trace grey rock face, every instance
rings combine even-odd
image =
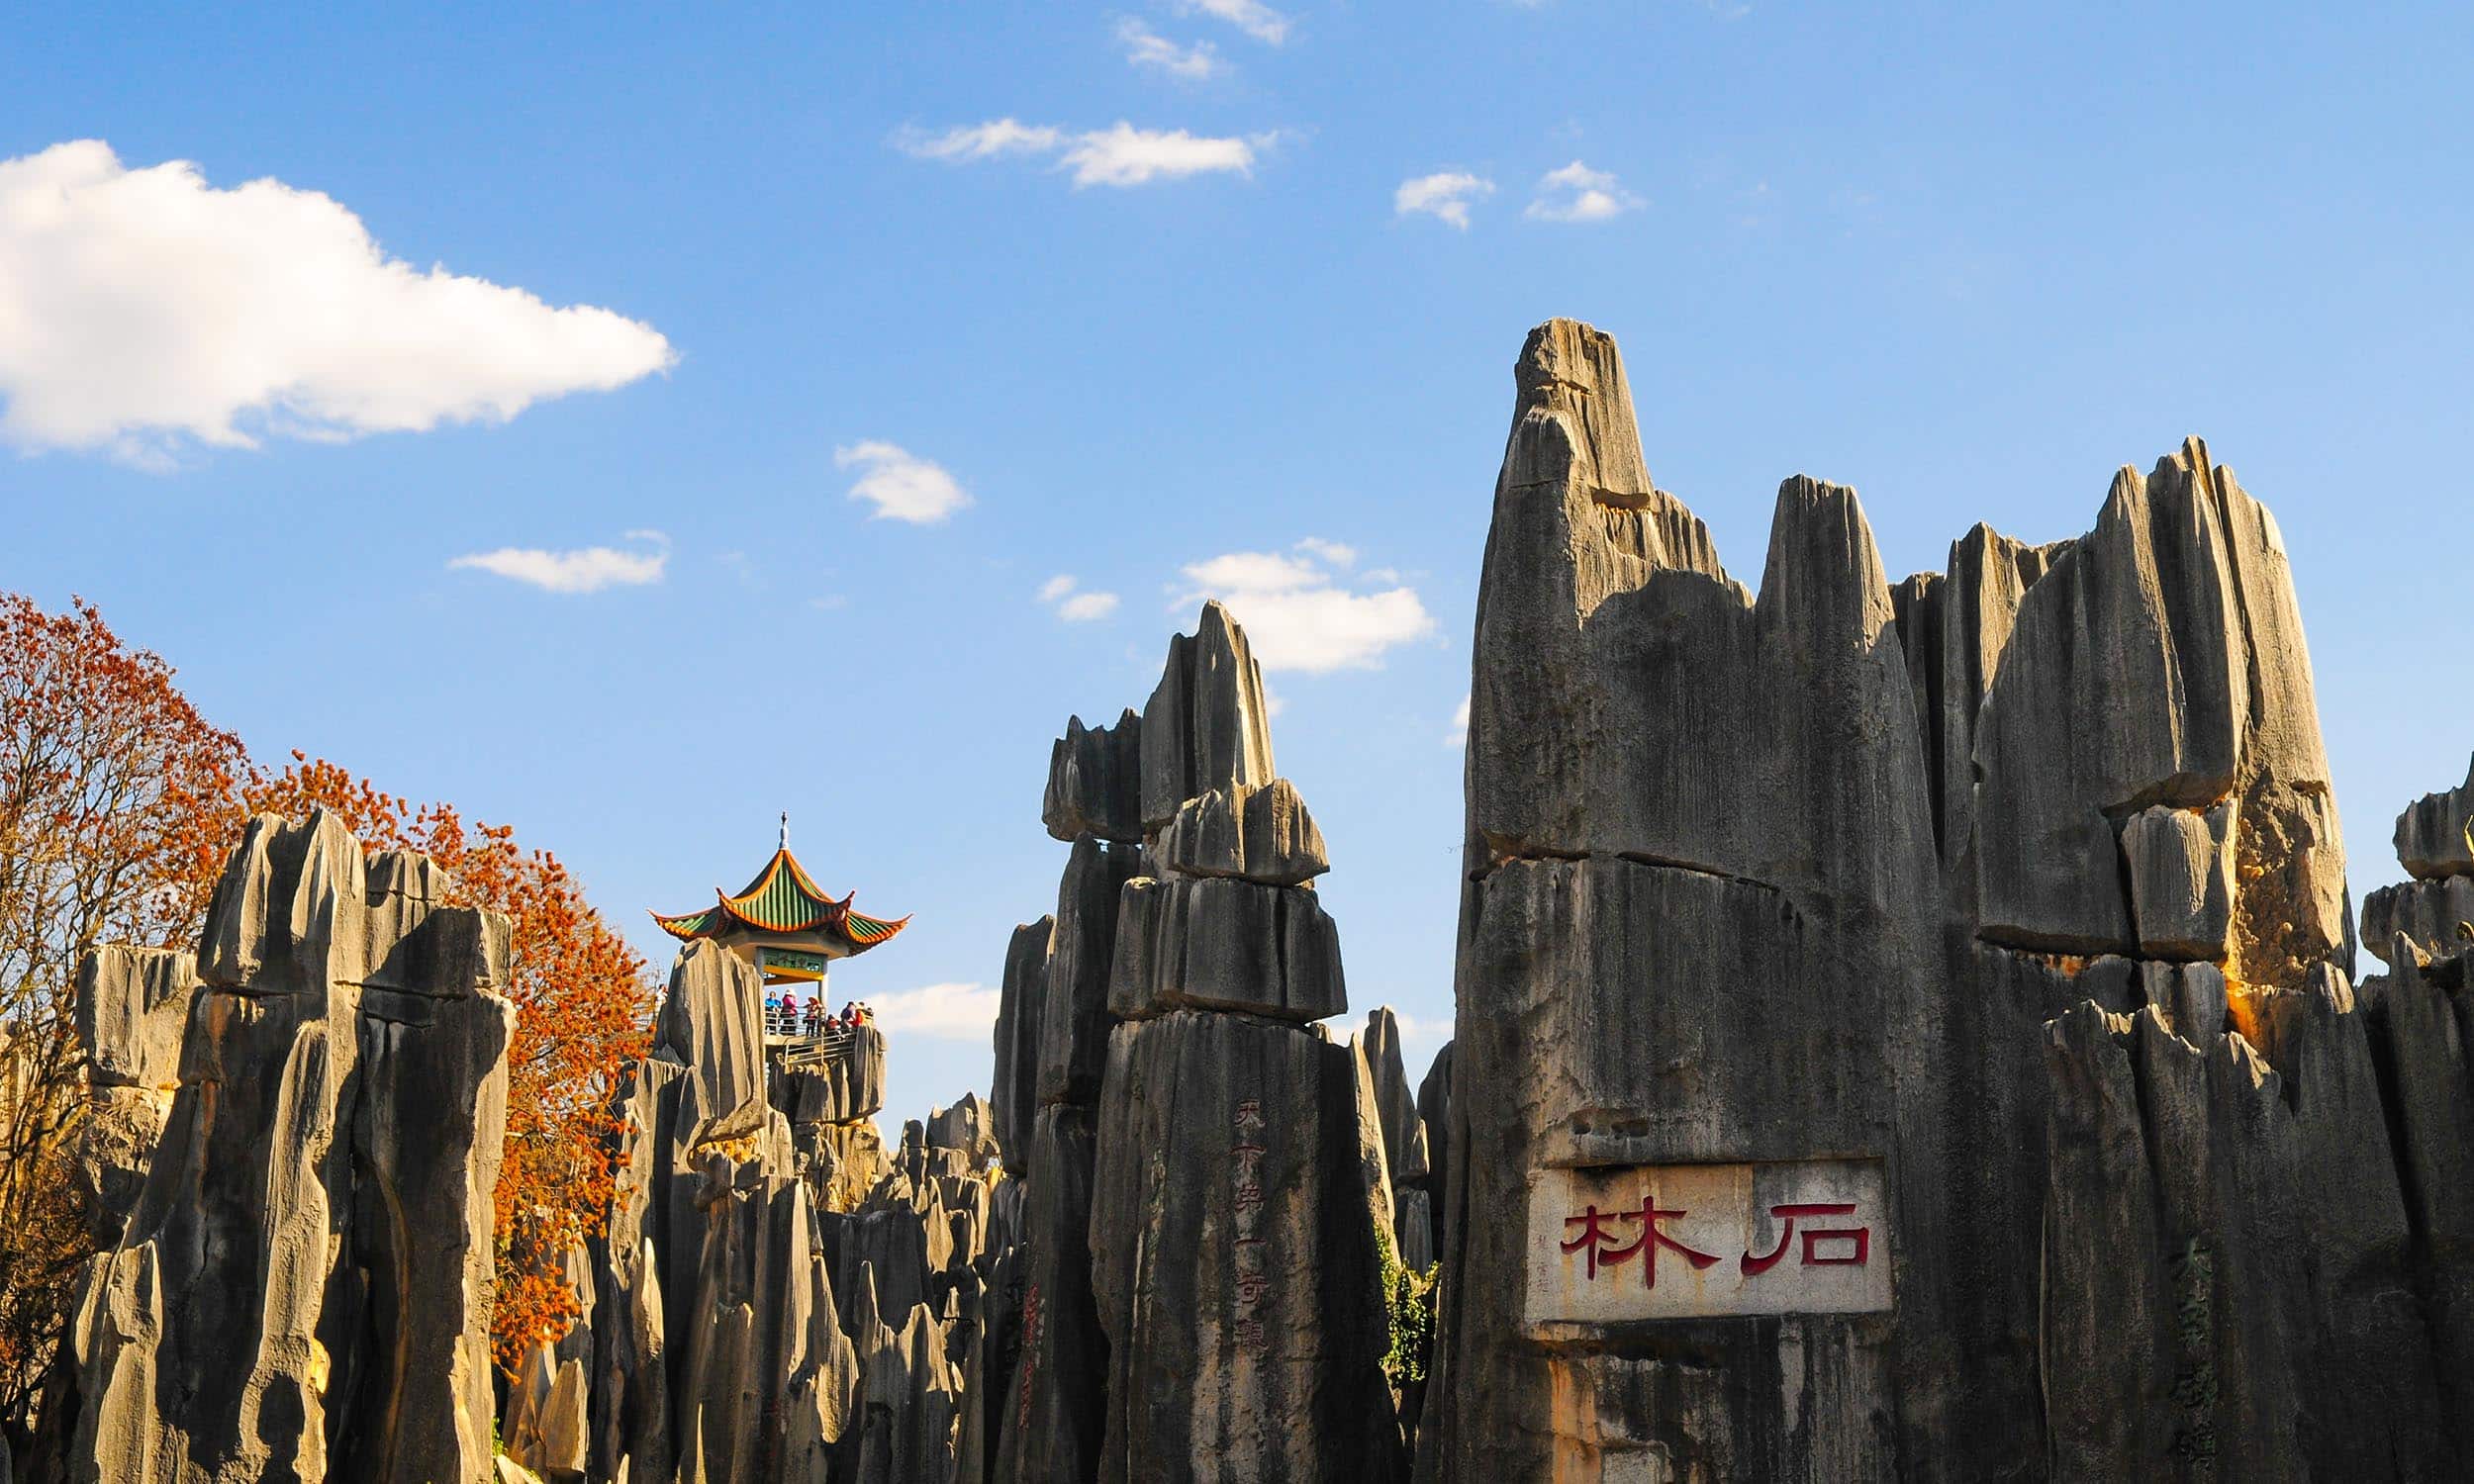
[[[1362,1045],[1373,1074],[1388,1170],[1395,1181],[1422,1182],[1429,1173],[1427,1135],[1414,1094],[1409,1087],[1400,1047],[1400,1033],[1395,1013],[1386,1004],[1370,1011]]]
[[[1292,1315],[1261,1376],[1225,1370],[1217,1341],[1199,1343],[1151,1293],[1153,1264],[1226,1275],[1261,1256],[1162,1168],[1180,1157],[1168,1106],[1128,1100],[1123,1056],[1139,1028],[1199,1025],[1201,1039],[1272,1036],[1322,1070],[1310,1103],[1273,1108],[1290,1183],[1318,1220],[1347,1202],[1347,1246],[1328,1274],[1300,1229],[1289,1237],[1304,1288],[1362,1279],[1379,1312],[1381,1299],[1370,1262],[1377,1231],[1393,1220],[1381,1129],[1371,1105],[1361,1118],[1351,1053],[1293,1025],[1345,1009],[1336,931],[1306,882],[1328,867],[1324,844],[1294,785],[1276,778],[1259,670],[1241,629],[1209,603],[1193,635],[1174,638],[1164,674],[1139,722],[1139,830],[1123,830],[1110,805],[1069,802],[1112,793],[1130,715],[1105,740],[1073,724],[1054,754],[1045,816],[1053,835],[1074,837],[1054,918],[1017,930],[1006,961],[998,1026],[994,1122],[1020,1213],[988,1201],[990,1312],[964,1367],[989,1394],[963,1407],[955,1455],[971,1480],[1329,1477],[1334,1467],[1387,1478],[1400,1462],[1399,1435],[1372,1327],[1291,1346],[1304,1318]],[[1321,1420],[1347,1413],[1340,1431],[1303,1441],[1273,1413],[1233,1426],[1233,1413],[1293,1400]],[[970,1162],[952,1135],[927,1130],[916,1159],[924,1172]],[[1148,1205],[1093,1197],[1097,1151]],[[1120,1275],[1113,1344],[1094,1310],[1094,1269]]]
[[[1108,1343],[1110,1412],[1098,1476],[1104,1480],[1230,1477],[1299,1480],[1384,1476],[1398,1461],[1398,1432],[1379,1366],[1386,1335],[1367,1194],[1359,1179],[1356,1058],[1308,1030],[1190,1010],[1116,1029],[1112,1039],[1092,1228],[1095,1290]]]
[[[848,1123],[872,1117],[883,1109],[886,1045],[882,1031],[874,1025],[862,1025],[852,1029],[846,1053],[824,1065],[794,1068],[785,1063],[768,1077],[770,1101],[794,1125],[816,1123]]]
[[[1016,926],[1009,941],[1000,981],[999,1011],[995,1029],[996,1057],[992,1110],[995,1135],[1006,1152],[1027,1150],[1035,1108],[1042,1022],[1055,918],[1045,915],[1034,923]]]
[[[2474,875],[2474,763],[2470,763],[2467,781],[2455,788],[2423,796],[2397,817],[2394,838],[2399,860],[2414,880],[2428,881]]]
[[[2157,805],[2130,817],[2121,827],[2121,844],[2139,952],[2153,959],[2220,960],[2226,953],[2234,894],[2234,809],[2230,799],[2204,811]]]
[[[89,1082],[96,1086],[167,1089],[177,1085],[180,1050],[192,999],[199,984],[196,957],[189,953],[103,946],[81,963],[76,993],[77,1032],[86,1051]]]
[[[506,973],[504,918],[435,905],[428,863],[382,855],[369,863],[341,823],[324,812],[297,826],[268,815],[252,822],[218,885],[198,963],[207,983],[187,1021],[164,1138],[119,1243],[95,1260],[73,1330],[83,1408],[71,1455],[79,1479],[479,1478],[489,1469],[491,1411],[486,1314],[512,1006],[495,991]],[[94,1024],[130,1025],[127,991]],[[154,1054],[143,1051],[120,1065],[143,1075]],[[187,976],[179,965],[154,962],[165,983]],[[98,985],[134,966],[90,969]]]
[[[2396,968],[2400,962],[2391,957],[2396,940],[2402,937],[2416,953],[2426,959],[2454,955],[2474,943],[2474,877],[2456,876],[2428,881],[2410,881],[2374,889],[2365,896],[2362,915],[2362,944],[2376,957]]]
[[[954,1151],[962,1154],[974,1169],[984,1170],[999,1151],[994,1132],[991,1106],[975,1093],[967,1093],[949,1108],[932,1109],[924,1129],[925,1141],[930,1147]]]
[[[1161,833],[1156,850],[1158,862],[1170,872],[1191,876],[1229,877],[1272,885],[1299,885],[1329,870],[1324,841],[1293,785],[1284,778],[1260,788],[1213,788],[1184,804]]]
[[[2134,1168],[2118,1141],[2068,1187],[2047,1142],[2086,1137],[2046,1093],[2043,1024],[2083,1003],[2143,1016],[2176,1045],[2215,1047],[2230,1031],[2330,1114],[2297,1127],[2291,1153],[2206,1178],[2229,1222],[2328,1256],[2275,1330],[2252,1327],[2253,1391],[2210,1423],[2224,1458],[2270,1458],[2285,1443],[2324,1470],[2364,1471],[2378,1446],[2419,1459],[2429,1370],[2382,1284],[2404,1291],[2397,1190],[2381,1191],[2379,1079],[2337,970],[2350,952],[2341,850],[2288,563],[2272,519],[2195,440],[2144,477],[2123,471],[2088,536],[2033,547],[1979,527],[1953,546],[1948,571],[1889,588],[1853,492],[1800,477],[1780,487],[1759,600],[1729,580],[1691,512],[1649,483],[1612,341],[1560,321],[1534,331],[1516,369],[1518,404],[1495,495],[1474,654],[1458,1017],[1441,1124],[1428,1109],[1429,1162],[1442,1170],[1444,1275],[1437,1364],[1419,1433],[1421,1477],[1468,1481],[1572,1473],[1807,1479],[2138,1476],[2160,1465],[2054,1441],[2063,1426],[2152,1426],[2157,1415],[2104,1391],[2176,1378],[2103,1348],[2164,1345],[2137,1301],[2107,1289],[2027,1350],[2063,1268],[2135,1240],[2160,1264],[2183,1217],[2102,1197],[2099,1182]],[[1822,1159],[1883,1159],[1886,1233],[1901,1248],[1890,1314],[1686,1319],[1588,1328],[1544,1345],[1523,1324],[1530,1188],[1547,1170]],[[2393,1423],[2344,1440],[2284,1421],[2279,1396],[2388,1409]],[[2318,1183],[2346,1190],[2357,1216],[2297,1215]],[[2181,1146],[2144,1165],[2158,1181],[2197,1178]],[[2221,1118],[2257,1101],[2229,1070]],[[2016,1427],[2051,1399],[2054,1436]],[[2347,1361],[2291,1360],[2287,1340]]]
[[[180,1045],[198,982],[194,954],[105,946],[82,962],[77,984],[77,1028],[86,1055],[87,1105],[72,1170],[89,1230],[102,1249],[114,1245],[139,1197],[177,1085]]]
[[[762,1028],[763,982],[751,963],[710,939],[688,943],[678,957],[655,1028],[655,1047],[697,1071],[712,1111],[724,1114],[767,1096]]]
[[[1069,1102],[1087,1106],[1095,1100],[1106,1055],[1111,966],[1116,947],[1119,892],[1140,867],[1140,851],[1085,837],[1077,841],[1060,884],[1055,933],[1042,999],[1036,1088],[1041,1105]]]
[[[2142,480],[2129,468],[2119,473],[2095,530],[2062,553],[2024,599],[2002,666],[1984,700],[1975,748],[1977,872],[1984,935],[2018,946],[2072,954],[2134,949],[2111,815],[2160,804],[2206,811],[2231,800],[2239,866],[2260,867],[2236,902],[2235,966],[2244,982],[2292,987],[2346,945],[2343,864],[2308,664],[2282,544],[2272,519],[2194,439]]]
[[[1266,886],[1228,879],[1172,877],[1164,879],[1137,878],[1124,885],[1106,1010],[1120,1019],[1141,1018],[1182,1007],[1233,1010],[1302,1021],[1343,1013],[1347,1006],[1336,928],[1311,889]]]
[[[1006,1377],[993,1476],[1000,1484],[1027,1484],[1050,1480],[1088,1480],[1097,1476],[1108,1370],[1107,1343],[1100,1330],[1093,1294],[1094,1257],[1088,1245],[1093,1213],[1093,1142],[1091,1112],[1069,1104],[1040,1109],[1027,1155],[1027,1196],[1022,1235],[1024,1271],[1018,1318],[1018,1357]]]
[[[2393,1165],[2364,1156],[2385,1145],[2372,1057],[2346,987],[2332,974],[2316,986],[2273,996],[2267,1038],[2301,1084],[2299,1117],[2280,1092],[2281,1075],[2239,1035],[2182,1041],[2151,1011],[2125,1018],[2085,1005],[2052,1023],[2052,1158],[2045,1287],[2051,1299],[2043,1339],[2056,1476],[2138,1477],[2177,1460],[2204,1478],[2451,1477],[2453,1452],[2441,1428],[2428,1334],[2418,1308],[2381,1299],[2407,1290],[2408,1219]]]
[[[1141,739],[1143,827],[1150,832],[1167,825],[1184,803],[1210,790],[1271,784],[1275,771],[1260,672],[1243,635],[1220,603],[1206,602],[1195,635],[1172,637],[1166,671],[1143,711]]]
[[[1112,727],[1086,728],[1079,717],[1070,718],[1066,734],[1054,744],[1042,811],[1043,821],[1052,837],[1067,844],[1086,834],[1118,843],[1139,844],[1143,837],[1142,808],[1141,718],[1128,708]]]

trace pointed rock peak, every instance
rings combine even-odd
[[[2217,472],[2203,438],[2188,434],[2177,449],[2160,457],[2149,475],[2151,479],[2170,474],[2195,478],[2203,482],[2211,481]]]
[[[1642,455],[1634,406],[1614,337],[1576,321],[1556,318],[1532,329],[1515,370],[1519,395],[1515,418],[1515,434],[1523,422],[1535,417],[1558,417],[1573,435],[1574,476],[1586,483],[1599,504],[1631,509],[1647,506],[1656,490]]]
[[[321,806],[297,823],[274,813],[253,817],[241,842],[229,859],[211,899],[201,946],[199,972],[206,982],[223,988],[252,983],[273,992],[296,992],[335,980],[357,981],[362,975],[360,923],[342,907],[359,908],[367,897],[367,870],[360,846],[338,815]]]
[[[1140,726],[1141,823],[1146,831],[1166,825],[1184,802],[1209,789],[1268,784],[1275,773],[1261,673],[1243,628],[1218,601],[1205,601],[1193,636],[1173,635],[1162,678],[1145,707]]]
[[[2393,839],[2400,863],[2416,880],[2432,881],[2474,875],[2474,761],[2470,761],[2466,782],[2453,788],[2425,795],[2413,803],[2396,818]]]
[[[1892,609],[1887,576],[1859,501],[1854,489],[1798,474],[1780,483],[1759,603],[1763,609],[1801,619],[1830,615],[1856,620],[1870,632],[1890,621]]]

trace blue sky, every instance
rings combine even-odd
[[[2296,563],[2357,893],[2394,878],[2388,824],[2409,796],[2457,782],[2474,735],[2459,455],[2474,404],[2467,111],[2474,32],[2451,7],[1803,7],[1599,0],[1408,5],[1144,0],[1118,7],[437,7],[394,14],[48,7],[12,19],[0,75],[0,583],[55,606],[82,592],[266,757],[298,746],[558,850],[650,954],[665,948],[640,909],[691,907],[762,863],[780,809],[819,882],[914,927],[837,974],[837,990],[941,1016],[896,1037],[891,1118],[987,1082],[983,1011],[1012,924],[1048,909],[1064,854],[1037,822],[1048,741],[1066,720],[1140,704],[1200,591],[1229,591],[1278,628],[1276,749],[1325,827],[1354,1006],[1399,1006],[1421,1065],[1449,1021],[1467,639],[1514,355],[1529,325],[1560,313],[1611,329],[1626,350],[1652,471],[1707,518],[1736,573],[1757,580],[1776,482],[1803,471],[1856,486],[1894,573],[1933,567],[1973,520],[2041,541],[2084,530],[2117,464],[2142,467],[2195,431],[2277,512]]]

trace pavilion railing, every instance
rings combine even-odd
[[[811,1032],[805,1017],[785,1017],[767,1013],[766,1032],[768,1043],[782,1048],[783,1070],[818,1070],[849,1059],[855,1039],[855,1027],[846,1023],[826,1021]]]

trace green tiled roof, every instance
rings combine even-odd
[[[885,920],[851,912],[849,894],[837,902],[817,888],[786,847],[779,850],[740,894],[716,893],[716,905],[684,914],[652,914],[665,931],[682,940],[716,936],[735,925],[778,933],[821,932],[844,938],[854,954],[886,941],[901,931],[910,919]]]

